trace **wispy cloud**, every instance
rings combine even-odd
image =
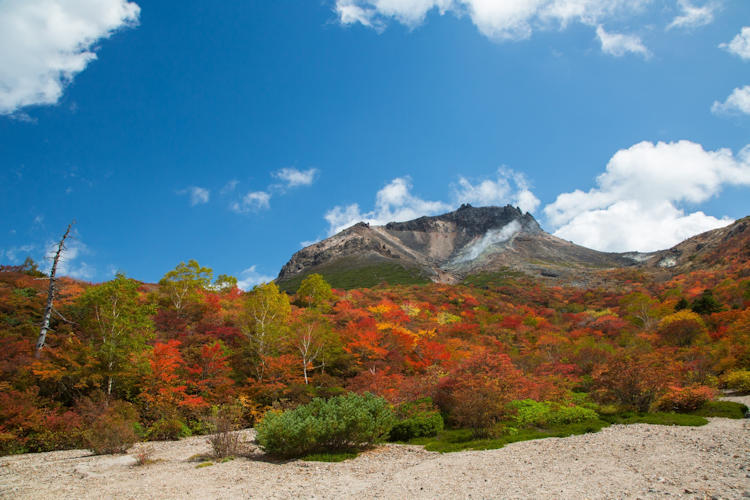
[[[688,0],[679,0],[678,3],[682,12],[667,26],[667,29],[679,28],[688,29],[704,26],[714,21],[714,12],[717,8],[717,4],[709,3],[699,7],[694,5]]]
[[[86,280],[92,280],[96,274],[96,269],[91,265],[84,261],[83,256],[92,254],[89,248],[75,236],[74,236],[65,241],[65,247],[58,262],[57,273],[62,276],[69,276],[77,279]],[[45,259],[47,263],[46,270],[48,272],[52,265],[53,259],[58,247],[58,242],[52,241],[48,241],[45,246],[46,250]]]
[[[231,210],[237,213],[245,213],[253,211],[257,211],[270,208],[270,202],[271,196],[268,192],[260,191],[255,191],[253,192],[248,192],[239,202],[235,202],[230,205]]]
[[[0,249],[0,258],[6,259],[6,262],[10,264],[19,264],[24,258],[32,253],[36,248],[36,246],[32,244],[28,244],[26,245],[14,246],[4,250]]]
[[[625,34],[607,32],[600,24],[596,30],[596,35],[600,42],[602,51],[607,54],[617,57],[621,57],[629,53],[640,55],[646,59],[651,58],[651,53],[646,47],[638,36]]]
[[[242,271],[239,276],[237,286],[241,289],[246,291],[251,289],[255,286],[264,283],[271,282],[274,278],[273,276],[265,275],[256,270],[257,265],[254,265]]]
[[[313,184],[319,172],[317,168],[311,168],[307,170],[300,170],[290,167],[286,167],[270,173],[271,177],[281,181],[284,183],[273,183],[268,185],[265,190],[259,190],[247,192],[241,199],[230,203],[229,208],[236,213],[241,213],[256,212],[262,210],[270,209],[270,202],[273,197],[277,195],[285,195],[288,189],[304,186],[309,186]],[[234,192],[239,183],[238,181],[232,179],[222,190],[222,194]]]
[[[220,191],[221,196],[222,195],[226,195],[231,193],[235,191],[236,188],[239,183],[239,181],[235,179],[232,179],[225,184]]]
[[[318,169],[314,168],[311,168],[307,170],[301,171],[295,168],[287,167],[288,168],[283,168],[272,173],[272,177],[282,180],[285,184],[285,187],[290,188],[301,186],[308,186],[312,185],[318,173]]]
[[[210,199],[210,192],[208,189],[196,186],[192,186],[184,190],[180,191],[181,194],[188,194],[190,199],[190,205],[195,206],[208,203]]]

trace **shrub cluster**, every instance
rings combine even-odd
[[[413,438],[422,437],[429,437],[437,435],[444,427],[443,419],[440,412],[434,407],[431,398],[426,398],[415,402],[404,403],[397,408],[396,414],[398,421],[393,427],[390,432],[390,439],[394,441],[407,441]]]
[[[316,398],[307,404],[284,412],[268,412],[257,426],[257,441],[261,448],[269,454],[284,457],[298,457],[313,453],[366,447],[385,440],[394,424],[394,415],[388,403],[383,399],[370,394],[360,395],[352,393],[327,400]]]
[[[192,435],[192,432],[188,426],[177,416],[166,416],[154,422],[148,430],[147,435],[150,440],[175,440]]]
[[[712,400],[716,394],[715,390],[709,387],[700,385],[681,387],[672,386],[663,394],[655,404],[656,409],[662,411],[687,412],[694,411],[704,406],[706,402]]]
[[[83,439],[85,446],[96,454],[107,454],[124,453],[139,439],[134,429],[137,421],[137,413],[134,407],[128,403],[116,401],[112,403],[84,401],[81,406],[84,410],[85,417],[91,421],[83,434]]]
[[[209,420],[209,428],[212,433],[206,440],[211,447],[215,458],[224,458],[237,456],[241,453],[243,444],[240,434],[237,431],[241,415],[241,409],[237,407],[228,406],[212,408],[212,414]]]
[[[539,427],[546,427],[552,425],[560,425],[585,422],[598,419],[597,411],[579,406],[566,406],[556,403],[544,401],[540,402],[529,399],[514,401],[509,405],[517,410],[515,418],[517,424],[522,427],[534,426]]]
[[[750,392],[750,370],[737,370],[729,373],[724,377],[723,377],[725,385],[730,389],[742,392]]]

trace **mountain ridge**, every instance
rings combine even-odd
[[[506,269],[537,277],[573,284],[587,285],[603,270],[633,268],[669,275],[694,268],[697,261],[709,266],[712,253],[737,235],[750,236],[750,216],[728,226],[694,236],[669,249],[652,252],[602,252],[578,245],[545,232],[531,214],[511,205],[480,207],[464,204],[454,211],[435,216],[425,216],[407,221],[376,225],[360,222],[332,236],[296,252],[282,268],[275,282],[289,290],[302,277],[313,272],[320,272],[325,275],[343,272],[356,273],[365,270],[377,279],[379,266],[388,266],[391,271],[402,269],[408,282],[430,281],[457,284],[472,274],[494,272]],[[740,243],[736,251],[742,253],[744,246]],[[387,275],[381,272],[383,281],[387,281]]]

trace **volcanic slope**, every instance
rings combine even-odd
[[[298,251],[281,270],[276,281],[283,290],[294,291],[304,276],[314,272],[321,273],[334,287],[345,288],[376,285],[381,282],[398,283],[417,283],[431,281],[455,283],[472,274],[510,269],[533,275],[571,280],[587,271],[636,265],[637,259],[621,254],[598,252],[558,238],[543,231],[533,216],[509,205],[504,207],[477,207],[462,205],[458,210],[441,215],[377,226],[361,222],[331,237]]]

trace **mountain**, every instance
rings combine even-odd
[[[476,207],[466,204],[446,214],[377,226],[361,222],[331,237],[300,250],[282,268],[276,281],[282,289],[293,292],[306,275],[317,271],[337,288],[369,287],[384,282],[399,284],[435,282],[457,283],[472,275],[513,271],[544,279],[576,285],[603,285],[606,280],[601,271],[628,267],[666,277],[697,269],[714,269],[730,262],[750,262],[750,216],[728,226],[697,235],[667,250],[647,253],[634,252],[610,253],[593,250],[556,237],[543,231],[532,215],[509,205],[504,207]]]
[[[651,253],[643,263],[645,267],[664,270],[673,275],[696,270],[716,270],[734,264],[738,264],[744,268],[750,266],[750,216],[738,220],[728,226],[705,232],[690,238],[669,249]]]
[[[455,211],[441,215],[377,226],[361,222],[331,237],[300,250],[282,268],[276,281],[282,289],[293,290],[305,275],[318,271],[337,287],[370,286],[383,281],[405,283],[414,283],[431,281],[455,283],[472,274],[509,268],[533,275],[555,278],[573,278],[587,271],[635,265],[637,261],[633,256],[595,251],[558,238],[543,231],[533,216],[509,205],[504,207],[475,207],[465,204]]]

